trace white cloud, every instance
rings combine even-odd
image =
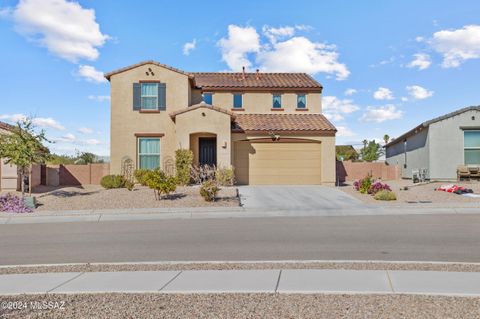
[[[110,100],[110,96],[106,95],[90,95],[89,94],[88,99],[93,100],[99,102],[103,102],[108,101]]]
[[[276,43],[279,39],[293,36],[295,33],[295,27],[287,26],[276,28],[265,25],[262,29],[263,34],[269,39],[271,43]]]
[[[83,134],[89,134],[93,133],[93,130],[90,128],[84,127],[80,127],[82,128],[77,129],[77,131]]]
[[[390,104],[378,107],[368,106],[366,111],[359,120],[366,122],[374,122],[379,123],[390,120],[401,119],[403,116],[403,111],[397,109],[395,105]]]
[[[102,142],[96,139],[89,139],[85,141],[86,144],[91,145],[98,145],[102,144]]]
[[[256,66],[266,72],[305,72],[314,75],[318,73],[325,73],[336,76],[337,80],[343,80],[347,78],[350,73],[346,65],[339,62],[338,59],[339,55],[334,45],[330,45],[318,42],[314,42],[303,36],[297,36],[293,37],[295,28],[299,29],[299,27],[289,27],[273,28],[267,26],[263,28],[263,32],[270,41],[262,44],[260,37],[255,28],[251,27],[242,27],[231,24],[228,28],[228,37],[221,39],[218,43],[222,53],[222,58],[231,70],[239,71],[243,65],[250,70],[253,65],[252,61],[256,61]]]
[[[431,91],[424,88],[420,86],[416,85],[411,85],[413,86],[407,86],[406,88],[410,96],[414,99],[418,100],[425,99],[432,96],[434,93],[434,91]]]
[[[433,38],[429,42],[433,49],[443,55],[442,67],[447,68],[455,68],[459,66],[467,60],[480,58],[480,25],[467,25],[460,29],[452,30],[442,30],[433,34]]]
[[[422,42],[426,39],[425,38],[421,36],[417,36],[415,39],[416,42]]]
[[[98,48],[104,45],[109,36],[101,32],[99,25],[96,21],[95,10],[83,8],[79,3],[62,0],[21,0],[16,7],[13,13],[15,25],[17,31],[45,47],[55,55],[72,62],[76,62],[80,59],[96,60],[99,55]]]
[[[85,65],[80,65],[78,69],[78,75],[82,77],[89,82],[97,83],[103,83],[107,82],[107,81],[104,76],[103,72],[96,70],[93,66]]]
[[[272,48],[263,50],[257,54],[257,60],[260,65],[262,70],[273,72],[305,72],[313,75],[319,73],[325,73],[335,75],[337,80],[343,80],[347,78],[350,73],[345,64],[338,62],[338,56],[335,46],[317,42],[313,42],[304,37],[294,37],[284,41],[273,44]]]
[[[379,100],[390,100],[394,99],[392,91],[390,89],[383,87],[379,87],[374,93],[373,95],[374,99]]]
[[[352,95],[357,93],[358,91],[356,89],[350,88],[346,90],[345,89],[344,95],[348,96],[352,96]]]
[[[344,115],[352,113],[360,109],[359,106],[354,103],[353,100],[347,99],[340,99],[334,96],[324,96],[322,99],[322,110],[325,116],[330,120],[339,121],[344,119]]]
[[[352,131],[352,130],[347,127],[343,126],[336,126],[337,130],[337,132],[336,136],[339,137],[352,137],[357,135]]]
[[[423,70],[428,68],[431,64],[431,60],[429,55],[424,53],[419,53],[417,54],[413,54],[414,58],[408,65],[407,63],[407,67],[412,68],[418,68],[419,70]]]
[[[58,130],[65,130],[65,127],[63,126],[58,122],[52,118],[34,117],[30,119],[34,125],[39,127],[42,128],[50,128]],[[15,122],[27,120],[25,119],[30,118],[23,114],[3,114],[5,115],[0,115],[0,120],[4,120],[15,123]]]
[[[183,54],[187,56],[191,53],[190,52],[196,49],[196,39],[192,39],[194,40],[191,42],[186,42],[183,47]]]
[[[242,27],[235,25],[228,25],[228,37],[220,39],[218,43],[222,53],[222,59],[228,66],[231,70],[240,71],[243,65],[249,70],[252,64],[249,60],[247,55],[250,53],[254,53],[260,51],[260,38],[255,28],[251,27]]]
[[[63,126],[58,122],[52,118],[42,118],[38,117],[40,118],[34,118],[32,119],[32,123],[40,127],[45,128],[51,128],[59,130],[65,130],[65,127]]]

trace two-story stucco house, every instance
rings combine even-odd
[[[228,73],[212,72],[204,73],[186,72],[152,61],[146,61],[105,74],[111,85],[111,174],[120,174],[125,161],[133,162],[135,168],[161,168],[168,171],[173,170],[176,150],[181,148],[193,150],[195,165],[209,164],[219,167],[234,167],[238,184],[333,184],[335,180],[335,128],[322,114],[321,96],[323,87],[309,75],[302,73],[278,73],[248,72]]]

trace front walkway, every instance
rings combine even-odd
[[[148,293],[285,293],[340,293],[417,294],[459,296],[480,296],[480,273],[476,272],[405,271],[377,270],[284,269],[280,270],[211,270],[100,272],[66,273],[13,274],[0,276],[0,295],[59,293],[101,293],[105,292]]]

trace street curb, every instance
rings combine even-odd
[[[300,210],[276,210],[248,209],[241,207],[220,207],[214,209],[210,208],[166,209],[140,209],[118,210],[97,210],[75,211],[61,211],[36,214],[32,213],[27,215],[13,214],[9,216],[0,216],[0,223],[5,225],[16,224],[53,223],[78,222],[100,222],[178,219],[201,219],[224,218],[255,218],[278,217],[325,217],[380,216],[413,215],[452,214],[475,214],[479,213],[479,208],[414,208],[410,207],[402,208],[376,207],[370,207],[355,209],[344,209]]]

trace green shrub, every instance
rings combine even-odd
[[[124,188],[126,180],[125,179],[122,175],[107,175],[102,178],[100,183],[102,187],[106,188],[104,189]]]
[[[359,189],[360,193],[365,194],[367,194],[369,191],[374,181],[373,180],[371,176],[367,176],[359,181]]]
[[[235,182],[234,168],[217,168],[215,174],[215,178],[217,182],[220,186],[233,186]]]
[[[391,191],[385,190],[381,190],[374,195],[374,198],[377,200],[388,201],[395,200],[397,199],[395,193]]]
[[[186,185],[190,183],[190,172],[192,167],[193,159],[193,152],[188,149],[179,149],[175,151],[176,178],[177,177],[178,184],[182,185]]]
[[[152,170],[144,169],[138,169],[134,171],[134,174],[135,180],[143,186],[147,186],[146,180],[148,173]]]
[[[176,190],[177,181],[177,177],[167,175],[161,169],[157,169],[147,173],[146,180],[147,186],[152,189],[153,189],[155,194],[155,198],[158,200],[162,198],[162,194],[168,195]]]
[[[212,180],[208,180],[204,182],[203,182],[200,188],[200,194],[205,200],[206,201],[214,201],[216,197],[218,192],[220,189],[217,184],[216,181]]]
[[[125,180],[125,187],[130,191],[132,191],[134,189],[135,183],[129,180]]]

